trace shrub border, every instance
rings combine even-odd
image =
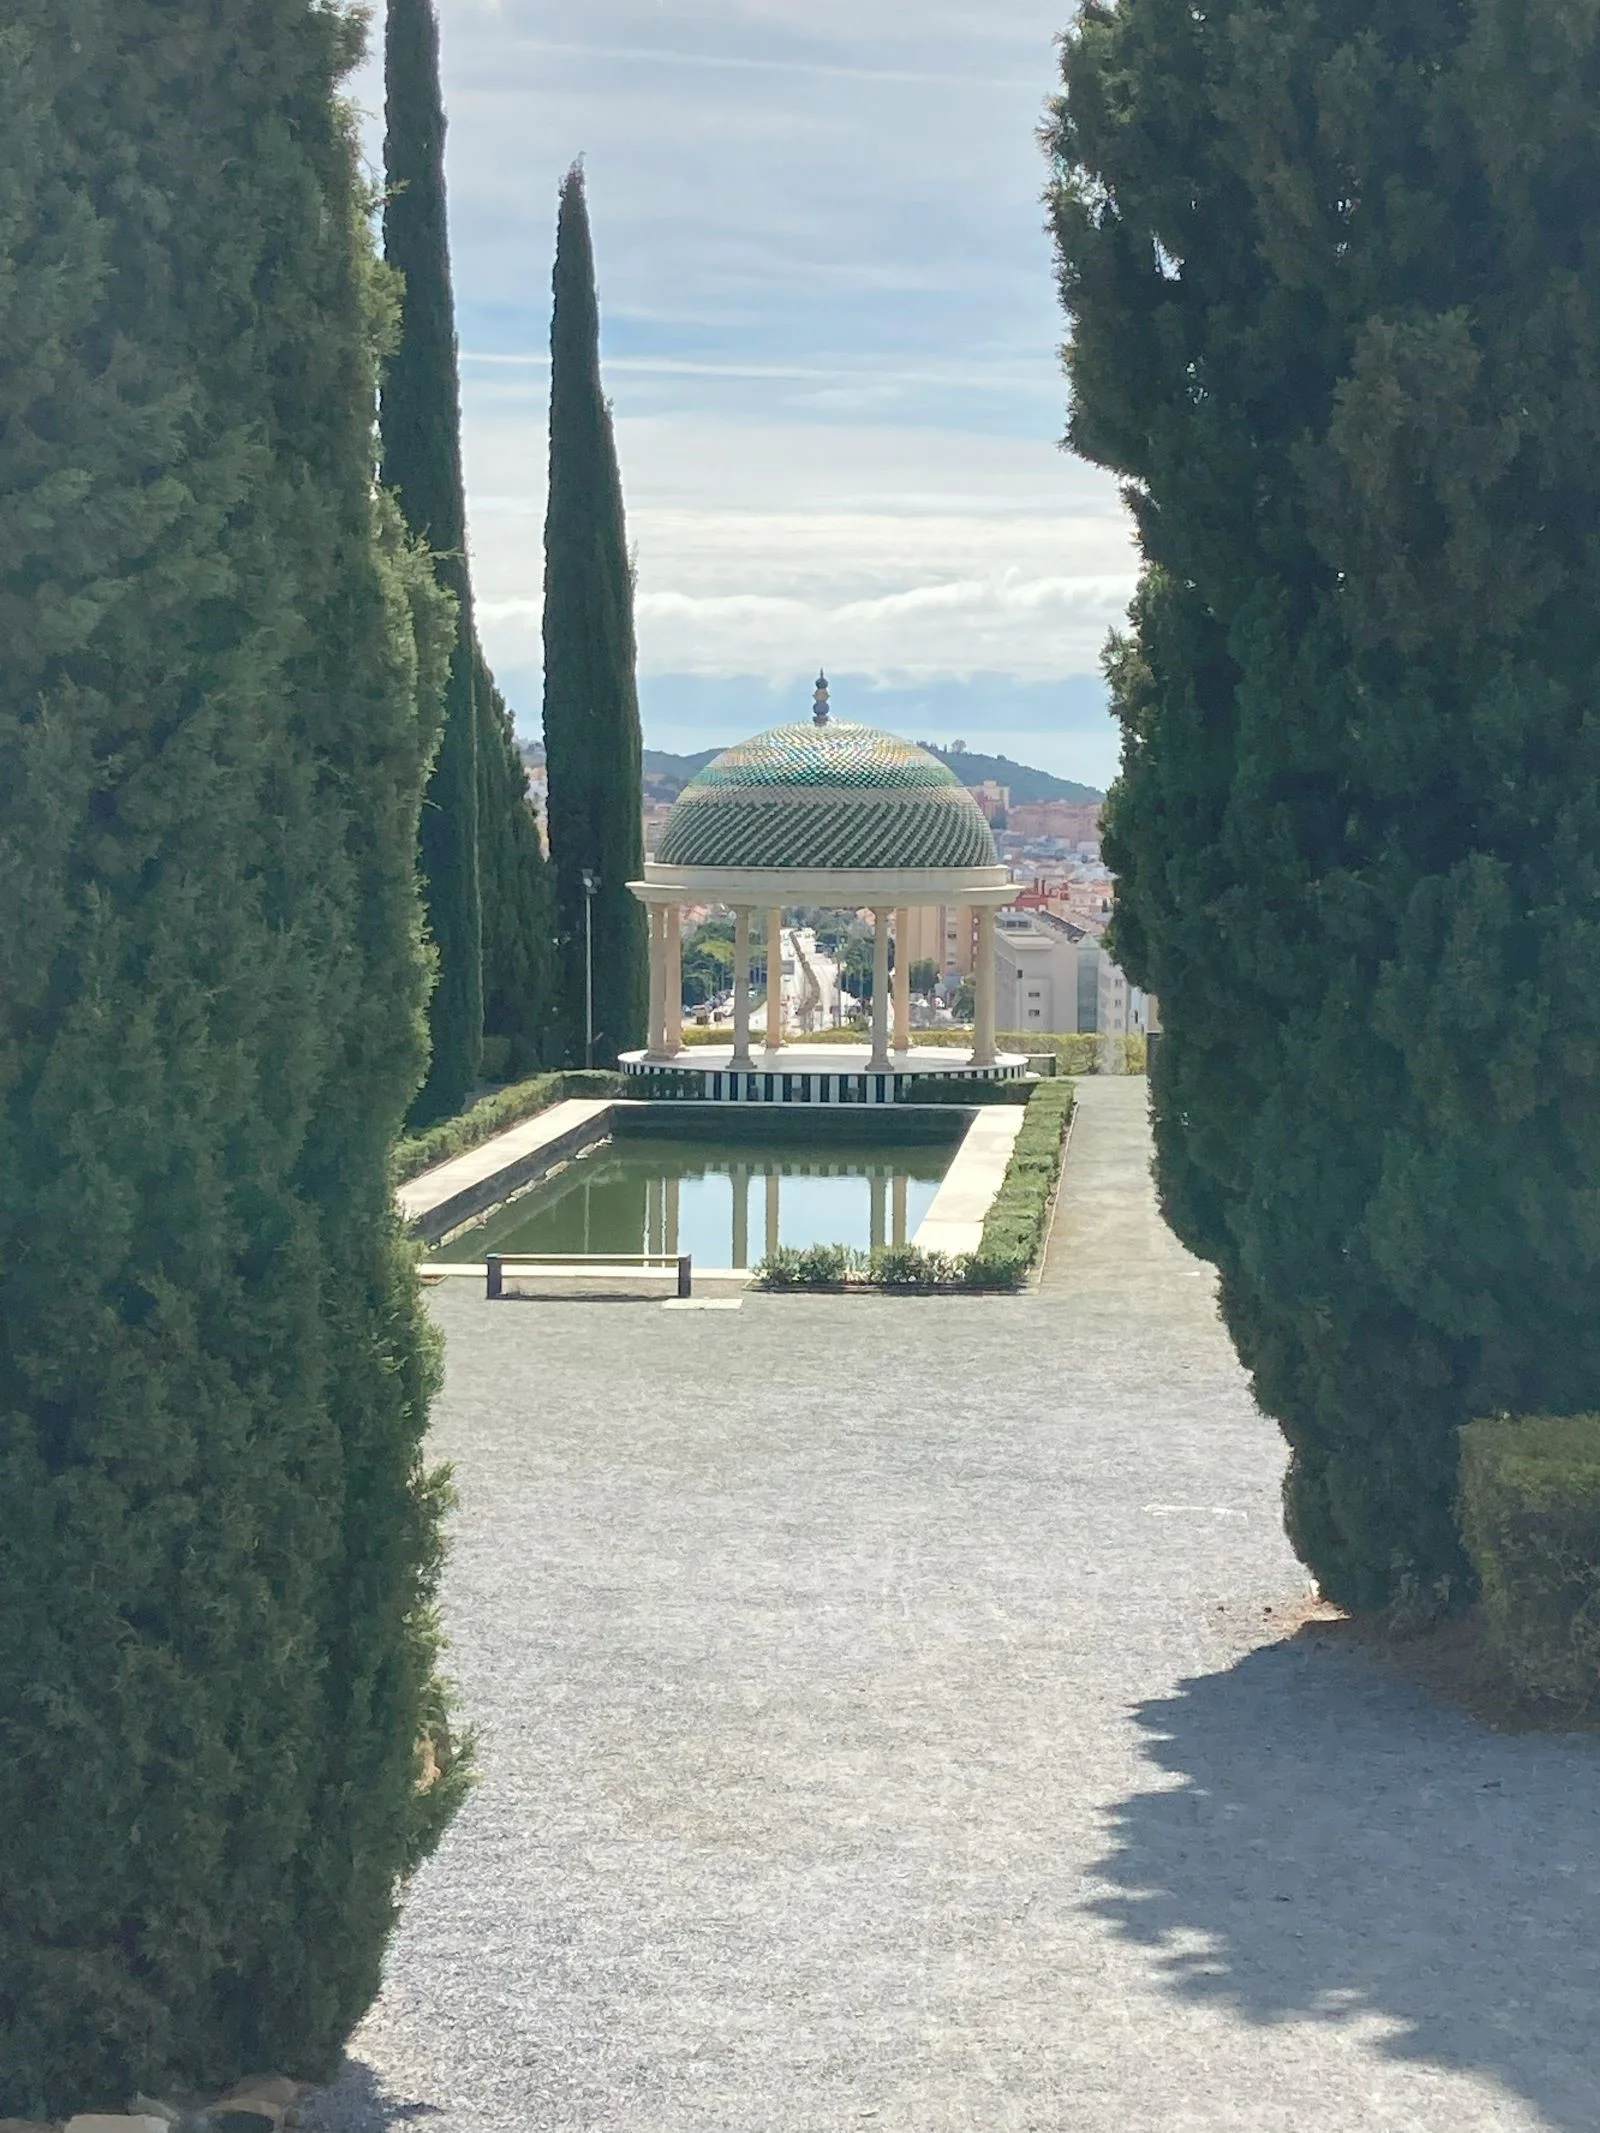
[[[399,1141],[394,1149],[392,1174],[396,1185],[406,1183],[425,1171],[481,1145],[515,1125],[568,1098],[623,1096],[627,1086],[624,1076],[604,1071],[570,1070],[542,1074],[492,1092],[466,1110],[418,1134]]]
[[[1136,1034],[1120,1037],[1098,1032],[1029,1032],[1012,1030],[996,1032],[996,1044],[1003,1050],[1031,1057],[1053,1059],[1057,1074],[1082,1077],[1102,1073],[1103,1047],[1121,1046],[1122,1065],[1113,1072],[1144,1073],[1147,1065],[1146,1039]],[[865,1042],[865,1033],[859,1028],[831,1029],[786,1033],[785,1044],[796,1046]],[[970,1044],[973,1032],[968,1026],[913,1030],[913,1048]],[[689,1024],[682,1030],[685,1048],[730,1043],[730,1027]]]
[[[1002,1182],[986,1217],[977,1251],[962,1255],[923,1252],[913,1245],[883,1249],[869,1256],[840,1245],[780,1250],[753,1269],[754,1285],[766,1292],[939,1294],[1017,1291],[1025,1285],[1041,1254],[1075,1112],[1076,1084],[1066,1077],[1041,1081],[1034,1088]]]

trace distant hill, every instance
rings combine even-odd
[[[956,774],[964,785],[976,786],[990,780],[1009,789],[1014,804],[1029,804],[1044,800],[1098,801],[1106,797],[1101,790],[1014,761],[1004,755],[990,756],[969,750],[951,751],[923,742],[925,747]]]
[[[1009,789],[1014,804],[1026,804],[1049,799],[1092,801],[1105,797],[1099,790],[999,756],[984,755],[970,750],[951,751],[922,743],[967,786],[974,787],[991,780]],[[670,800],[721,751],[714,748],[685,756],[647,748],[642,755],[646,790],[656,800]]]

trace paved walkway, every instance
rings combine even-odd
[[[655,1305],[487,1305],[455,1283],[435,1296],[450,1346],[437,1449],[456,1462],[462,1501],[448,1595],[458,1674],[482,1735],[482,1788],[413,1891],[385,1993],[321,2122],[343,2133],[416,2126],[453,2133],[1455,2133],[1591,2133],[1600,2120],[1600,1761],[1587,1743],[1498,1738],[1277,1623],[1305,1589],[1278,1527],[1279,1440],[1254,1412],[1211,1307],[1209,1285],[1149,1209],[1141,1082],[1086,1081],[1045,1285],[1024,1299],[752,1298],[740,1312],[676,1315]]]
[[[441,1233],[447,1222],[459,1222],[508,1194],[514,1183],[534,1175],[564,1142],[576,1150],[601,1133],[605,1119],[620,1106],[617,1099],[569,1099],[559,1102],[458,1156],[425,1171],[398,1187],[396,1198],[404,1219],[431,1237]]]

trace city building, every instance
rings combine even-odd
[[[1053,1034],[1096,1029],[1101,966],[1105,960],[1096,940],[1085,928],[1036,903],[1030,907],[1012,906],[997,914],[996,951],[997,1020],[1002,1029]]]
[[[1100,959],[1097,1027],[1102,1034],[1116,1036],[1144,1035],[1151,1024],[1151,1001],[1143,991],[1131,983],[1118,965],[1102,952]]]
[[[1008,833],[1026,841],[1054,840],[1066,848],[1098,851],[1100,838],[1100,801],[1049,800],[1015,804],[1007,810],[1006,827]]]

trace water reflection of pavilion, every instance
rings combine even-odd
[[[758,1172],[735,1161],[729,1166],[732,1212],[729,1266],[742,1269],[751,1265],[752,1212],[764,1223],[762,1256],[771,1257],[781,1242],[782,1187],[784,1178],[859,1176],[865,1171],[869,1200],[869,1248],[902,1247],[908,1243],[909,1178],[893,1161],[865,1162],[820,1156],[776,1163],[767,1158]],[[645,1181],[645,1251],[673,1255],[680,1250],[680,1180],[675,1177],[651,1177]],[[752,1210],[753,1188],[759,1182],[762,1188],[757,1207]]]

